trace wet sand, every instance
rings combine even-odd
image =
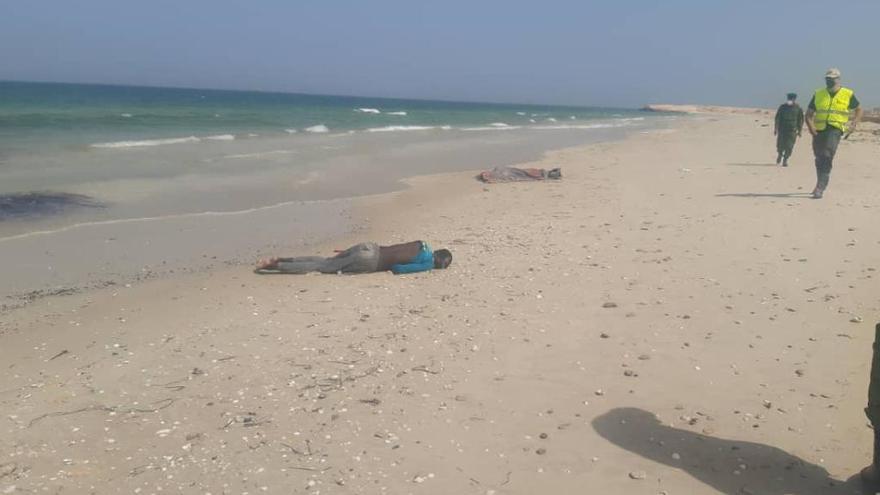
[[[391,242],[421,238],[454,251],[450,270],[404,276],[258,276],[235,266],[35,301],[4,313],[0,325],[0,407],[2,411],[0,489],[6,493],[374,493],[532,494],[537,493],[717,494],[860,493],[852,476],[868,462],[871,437],[863,412],[874,322],[880,319],[877,271],[880,267],[876,159],[880,137],[866,131],[841,144],[827,197],[818,202],[807,197],[815,179],[807,141],[799,143],[789,169],[774,166],[774,141],[767,116],[702,116],[668,130],[635,135],[625,141],[560,150],[526,166],[562,167],[564,181],[483,185],[470,172],[413,178],[407,190],[357,200],[351,221],[369,226],[339,243],[368,239]]]
[[[94,149],[16,158],[0,183],[0,259],[5,260],[0,285],[0,306],[17,306],[41,294],[69,292],[249,262],[255,252],[306,250],[349,234],[363,225],[351,221],[351,198],[400,190],[406,177],[495,166],[537,159],[547,150],[579,144],[618,140],[633,132],[665,126],[671,118],[646,117],[641,120],[595,122],[569,128],[506,129],[485,131],[441,130],[259,138],[205,143],[187,143],[144,149]],[[41,188],[38,194],[4,193],[35,188]]]

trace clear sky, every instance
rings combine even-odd
[[[702,103],[762,106],[778,104],[791,89],[805,96],[821,84],[825,68],[838,65],[846,82],[868,106],[880,105],[880,64],[876,55],[880,0],[819,1],[811,0],[582,0],[578,1],[460,0],[427,1],[419,0],[5,0],[0,15],[0,79],[131,84],[438,99],[637,107],[649,102]]]

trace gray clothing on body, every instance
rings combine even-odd
[[[380,253],[380,249],[377,243],[368,242],[355,245],[349,248],[333,257],[328,258],[312,256],[279,259],[277,266],[278,271],[282,273],[303,274],[311,272],[331,273],[369,273],[378,271]]]

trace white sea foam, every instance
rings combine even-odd
[[[192,136],[187,137],[146,140],[122,141],[114,142],[96,143],[89,145],[94,148],[126,148],[145,147],[166,145],[175,144],[200,142],[201,141],[198,137]]]
[[[123,113],[119,115],[124,118],[131,118],[134,116],[130,113]]]
[[[321,124],[313,126],[312,126],[305,129],[306,132],[315,133],[325,133],[329,132],[328,126]]]
[[[222,135],[218,135],[208,136],[204,138],[204,139],[216,141],[230,141],[235,140],[235,136],[230,134],[226,134]]]
[[[408,112],[404,111],[395,111],[393,112],[386,112],[386,115],[402,116],[406,116]]]
[[[298,131],[297,129],[289,128],[290,129],[285,129],[285,133],[286,132],[290,134],[294,134],[298,133]]]
[[[509,124],[508,124],[501,122],[497,122],[489,124],[492,127],[503,128],[510,127]]]
[[[299,152],[295,150],[275,150],[271,151],[260,152],[240,154],[226,155],[221,158],[228,159],[236,159],[257,158],[266,156],[281,155],[292,154],[296,154]]]
[[[521,116],[525,116],[527,114],[524,112],[516,112],[517,115]]]
[[[355,111],[363,113],[378,114],[382,112],[378,109],[372,108],[356,108]]]
[[[532,123],[536,123],[536,120],[534,119],[529,119],[529,122]]]
[[[597,123],[593,124],[572,124],[550,125],[540,125],[531,127],[532,129],[541,130],[554,130],[577,129],[591,129],[614,128],[625,127],[629,125],[626,123]]]
[[[372,128],[366,129],[366,132],[386,132],[409,131],[413,131],[430,130],[435,128],[431,126],[384,126],[386,127]]]
[[[110,225],[152,222],[183,218],[218,217],[239,216],[257,212],[283,208],[297,204],[332,204],[340,200],[329,200],[311,200],[307,201],[297,200],[284,202],[240,210],[226,211],[205,211],[201,212],[173,214],[162,216],[117,219],[77,223],[55,229],[29,232],[0,238],[0,243],[35,237],[50,235],[85,228]]]
[[[553,118],[554,117],[550,117],[546,119],[546,121],[551,122],[557,122],[557,119]]]
[[[570,116],[569,119],[572,120],[576,120],[576,117],[574,116]]]
[[[520,129],[520,126],[512,126],[505,124],[502,126],[492,125],[488,126],[470,127],[462,128],[461,131],[502,131]]]
[[[448,125],[444,125],[439,128],[442,130],[451,130],[452,128],[452,126]]]

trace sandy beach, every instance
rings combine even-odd
[[[876,159],[880,138],[869,126],[841,144],[825,199],[808,198],[816,179],[808,139],[797,144],[790,168],[776,167],[771,115],[704,114],[620,141],[559,150],[525,166],[562,167],[564,181],[483,185],[469,172],[417,177],[407,190],[357,199],[351,221],[366,228],[321,250],[369,239],[385,243],[421,239],[452,250],[456,258],[449,270],[403,276],[386,273],[356,276],[257,276],[242,264],[38,300],[5,311],[0,319],[0,453],[0,493],[397,494],[788,494],[862,493],[854,475],[870,461],[871,433],[864,415],[873,327],[880,317],[880,263]]]

